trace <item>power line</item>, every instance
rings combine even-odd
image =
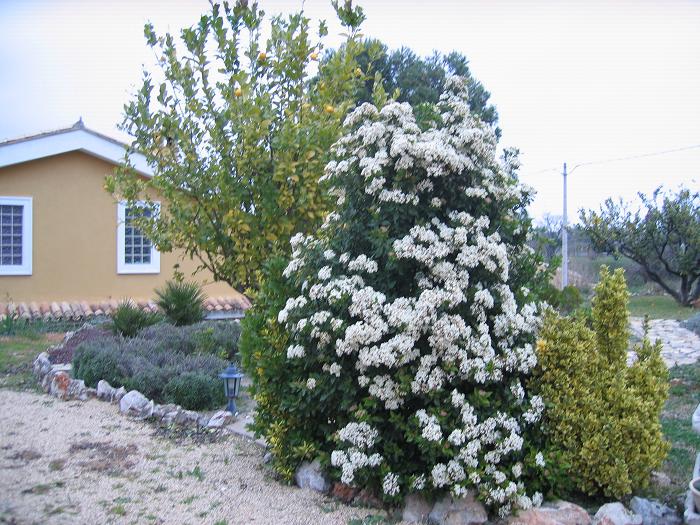
[[[579,167],[617,162],[655,156],[663,155],[700,148],[700,144],[699,144],[672,149],[658,151],[634,155],[598,160],[585,162],[577,164],[568,172],[570,174]],[[552,171],[555,172],[559,172],[560,167],[552,167],[528,174],[530,176]]]
[[[573,172],[577,168],[579,167],[597,164],[603,164],[622,161],[661,155],[679,152],[693,149],[700,148],[700,144],[699,144],[673,149],[641,154],[623,157],[614,158],[597,161],[592,161],[576,164],[569,173]]]

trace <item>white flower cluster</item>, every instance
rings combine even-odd
[[[331,464],[341,469],[341,482],[348,484],[352,484],[354,480],[355,471],[362,468],[378,466],[382,461],[381,455],[377,453],[369,454],[368,451],[373,447],[375,442],[378,437],[378,431],[367,424],[363,422],[358,423],[350,422],[337,433],[340,440],[349,443],[350,447],[346,450],[336,450],[331,453]]]
[[[422,429],[422,437],[429,441],[434,441],[438,442],[442,440],[443,437],[442,430],[437,419],[434,415],[428,415],[424,409],[419,409],[416,413],[420,425]]]
[[[430,484],[459,495],[475,485],[490,504],[509,510],[513,505],[524,508],[540,503],[541,495],[528,496],[522,482],[523,428],[540,420],[545,405],[540,397],[527,395],[519,379],[537,364],[532,342],[540,320],[535,303],[519,305],[509,284],[512,271],[510,258],[519,250],[487,215],[471,216],[467,211],[451,209],[448,191],[461,192],[462,198],[498,205],[523,196],[527,191],[496,164],[494,132],[477,122],[470,114],[462,80],[450,79],[440,103],[442,126],[422,132],[408,104],[389,103],[380,110],[364,103],[347,117],[345,125],[352,129],[334,147],[339,160],[328,163],[325,175],[345,201],[360,193],[374,215],[384,212],[386,203],[429,210],[433,219],[390,234],[387,252],[390,263],[415,269],[401,288],[410,291],[399,297],[382,279],[385,261],[349,247],[338,256],[330,246],[331,233],[342,234],[341,209],[329,217],[319,238],[295,236],[292,242],[292,258],[284,273],[288,279],[303,273],[300,296],[289,299],[277,319],[288,328],[292,342],[286,353],[289,359],[316,359],[320,370],[343,381],[356,381],[358,392],[377,400],[384,411],[412,410],[406,417],[415,416],[424,445],[451,457],[405,480],[391,472],[382,478],[383,493],[394,497],[403,485],[418,491]],[[340,469],[343,483],[353,483],[357,470],[375,468],[385,459],[373,449],[380,431],[364,422],[351,422],[338,431],[339,448],[332,452],[331,464]],[[509,397],[511,413],[488,409],[467,399],[481,391]],[[450,411],[415,409],[424,400],[442,397]],[[365,191],[345,192],[343,186],[359,180]],[[479,178],[457,176],[455,186],[450,176],[478,172]],[[415,177],[395,177],[395,173],[411,172]],[[317,380],[309,378],[306,386],[313,390]],[[516,219],[503,210],[503,221]]]

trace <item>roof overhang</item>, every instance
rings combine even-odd
[[[0,168],[69,152],[80,151],[116,165],[122,164],[124,162],[127,145],[103,135],[82,127],[74,127],[66,129],[9,141],[0,144]],[[131,152],[129,157],[132,165],[136,172],[147,177],[153,177],[153,172],[142,153]]]

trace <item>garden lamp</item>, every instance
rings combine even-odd
[[[235,364],[231,364],[218,376],[224,380],[224,389],[226,398],[228,399],[227,410],[233,414],[236,414],[237,410],[235,402],[235,398],[238,396],[243,375]]]

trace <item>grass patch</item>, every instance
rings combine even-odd
[[[50,471],[60,471],[64,469],[66,463],[66,459],[58,459],[50,461],[48,466]]]
[[[57,340],[56,334],[33,334],[29,336],[25,335],[15,336],[0,336],[0,388],[9,388],[17,390],[36,390],[38,387],[32,373],[32,364],[36,356]]]
[[[123,505],[120,504],[115,506],[110,509],[110,513],[119,516],[124,516],[127,514],[126,510]]]
[[[680,306],[672,297],[665,295],[655,295],[653,296],[634,296],[630,297],[629,307],[630,315],[637,317],[643,317],[647,314],[650,319],[666,319],[685,320],[692,316],[695,312],[693,308]]]
[[[669,397],[661,416],[661,421],[664,435],[671,445],[671,449],[660,470],[670,478],[671,482],[670,486],[651,486],[643,492],[645,496],[661,500],[667,504],[680,510],[691,478],[696,455],[700,449],[700,436],[693,431],[691,420],[694,411],[700,402],[700,362],[689,365],[677,366],[670,369],[670,384]]]
[[[193,470],[187,472],[187,475],[194,477],[196,479],[201,482],[204,478],[204,473],[201,469],[199,465],[196,465]]]

